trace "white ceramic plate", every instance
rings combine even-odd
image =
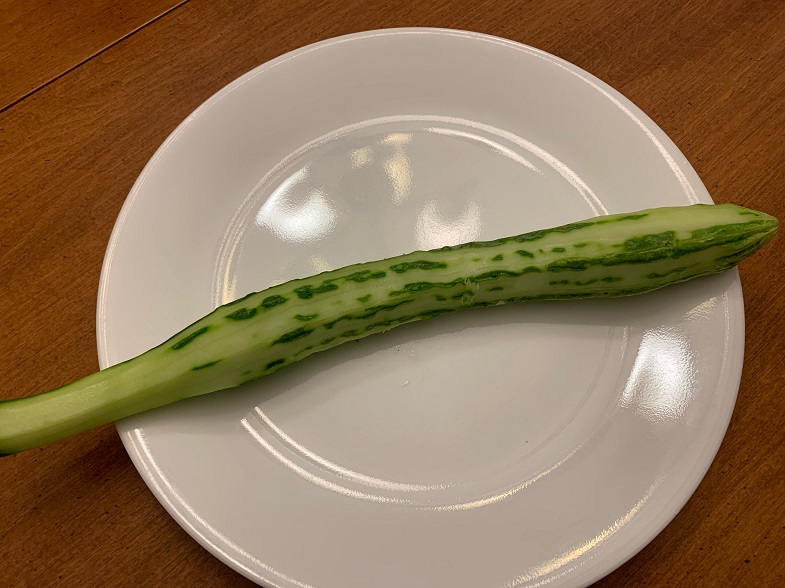
[[[508,305],[426,321],[338,348],[239,389],[188,401],[117,423],[122,439],[146,483],[175,519],[202,545],[238,571],[263,585],[292,588],[583,586],[611,571],[650,541],[687,501],[713,459],[731,415],[741,370],[743,339],[742,295],[735,271],[626,300]],[[454,30],[405,29],[351,35],[303,48],[257,68],[212,97],[177,128],[140,175],[119,218],[106,256],[98,309],[100,365],[108,366],[157,344],[219,304],[275,283],[346,264],[469,240],[500,237],[598,215],[658,206],[711,201],[702,183],[671,141],[633,104],[593,76],[549,54],[501,39]]]

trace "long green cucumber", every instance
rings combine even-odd
[[[0,454],[8,455],[51,442],[124,417],[184,399],[235,386],[272,373],[311,354],[407,323],[466,308],[524,301],[636,295],[702,275],[725,271],[760,248],[775,235],[779,222],[771,216],[731,204],[659,208],[596,218],[497,240],[470,243],[355,265],[274,286],[220,307],[156,347],[132,359],[56,389],[38,395],[0,402]]]

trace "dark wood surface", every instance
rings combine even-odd
[[[75,2],[71,0],[30,0],[23,2],[11,0],[0,0],[0,21],[3,27],[0,33],[0,109],[7,107],[55,80],[169,11],[185,0],[137,0],[133,2],[90,0]]]
[[[96,371],[95,302],[102,259],[112,226],[130,187],[148,159],[177,124],[210,95],[241,74],[271,58],[311,42],[354,31],[401,26],[433,26],[475,30],[509,38],[549,51],[591,72],[621,91],[653,118],[684,152],[717,202],[733,201],[785,218],[785,2],[778,0],[696,0],[684,2],[641,0],[562,0],[521,2],[425,0],[419,2],[315,1],[150,0],[114,10],[110,3],[4,2],[0,11],[0,309],[6,325],[0,343],[0,399],[42,391]],[[252,586],[188,537],[153,497],[134,468],[111,425],[56,444],[0,460],[0,586]],[[717,458],[692,499],[669,526],[634,558],[597,584],[600,588],[648,586],[785,586],[785,367],[780,354],[785,347],[785,269],[781,236],[741,266],[747,319],[745,366],[736,410]]]

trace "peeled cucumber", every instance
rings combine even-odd
[[[221,306],[156,347],[132,359],[56,389],[33,396],[0,402],[0,456],[40,446],[112,421],[190,397],[232,387],[272,373],[311,354],[404,324],[466,308],[524,301],[639,295],[681,281],[727,270],[768,242],[778,229],[778,221],[772,216],[731,204],[711,205],[699,204],[604,216],[510,237],[411,253],[388,259],[353,265],[277,285]]]

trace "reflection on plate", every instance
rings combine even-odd
[[[733,271],[632,299],[526,304],[475,310],[411,325],[315,356],[263,380],[127,419],[117,425],[134,463],[159,500],[189,533],[224,562],[263,585],[289,587],[443,586],[583,586],[607,573],[643,547],[678,511],[697,485],[717,450],[733,408],[742,360],[743,314],[738,276]],[[700,181],[671,141],[629,101],[586,73],[546,53],[493,37],[448,30],[402,29],[341,37],[293,52],[252,71],[214,96],[182,124],[145,168],[123,209],[107,253],[99,300],[99,348],[102,367],[137,354],[224,302],[283,281],[352,263],[477,239],[489,239],[597,215],[657,206],[711,201]]]

